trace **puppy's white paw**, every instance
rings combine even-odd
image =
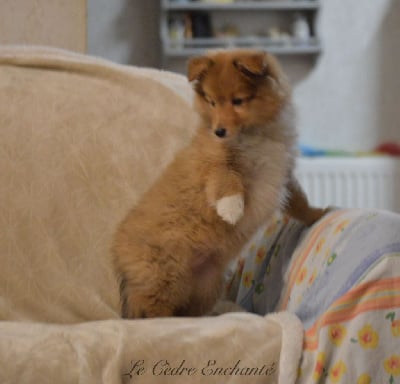
[[[216,209],[218,214],[222,219],[228,223],[233,225],[237,223],[239,219],[243,216],[244,210],[244,200],[242,194],[232,195],[233,196],[224,197],[217,201],[216,205]]]

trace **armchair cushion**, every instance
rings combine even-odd
[[[90,57],[42,48],[2,47],[0,53],[0,320],[0,383],[68,383],[77,381],[87,383],[155,383],[221,383],[294,383],[302,344],[302,326],[296,316],[288,313],[262,317],[251,313],[227,314],[216,318],[121,320],[119,316],[119,291],[111,265],[110,246],[115,227],[183,145],[189,140],[196,127],[197,116],[190,107],[192,92],[184,77],[161,71],[120,66]],[[172,368],[181,364],[198,369],[192,378],[174,371],[159,377],[152,369],[159,361],[167,370],[167,359]],[[203,375],[201,371],[208,363],[221,369],[214,375]],[[138,373],[134,361],[142,361],[146,372]],[[236,364],[244,371],[233,371]],[[246,371],[246,367],[260,370]]]

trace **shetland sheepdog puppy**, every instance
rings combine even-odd
[[[128,214],[116,232],[112,249],[114,266],[119,278],[123,317],[134,318],[176,316],[200,316],[208,313],[220,297],[225,269],[257,229],[278,209],[286,210],[290,215],[310,225],[324,214],[324,210],[310,207],[292,173],[296,154],[296,135],[290,87],[276,59],[268,53],[250,50],[212,51],[204,56],[192,58],[188,65],[188,78],[195,90],[195,106],[201,117],[201,123],[191,143],[178,153],[173,161]]]

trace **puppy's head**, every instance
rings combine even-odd
[[[188,64],[188,80],[193,83],[196,94],[196,106],[206,124],[218,138],[225,140],[234,139],[242,133],[250,132],[256,127],[265,127],[270,122],[277,118],[282,108],[290,96],[290,90],[285,77],[276,59],[272,56],[262,51],[244,50],[227,50],[225,51],[216,51],[203,56],[192,58]]]

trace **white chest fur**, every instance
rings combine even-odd
[[[241,161],[243,169],[243,178],[245,186],[245,211],[242,219],[238,224],[243,232],[247,234],[255,231],[257,227],[269,219],[275,210],[282,207],[287,197],[285,186],[294,164],[296,137],[296,133],[293,124],[293,114],[292,109],[288,107],[283,110],[277,123],[271,126],[271,135],[267,137],[253,137],[243,140],[241,151],[242,152]]]

